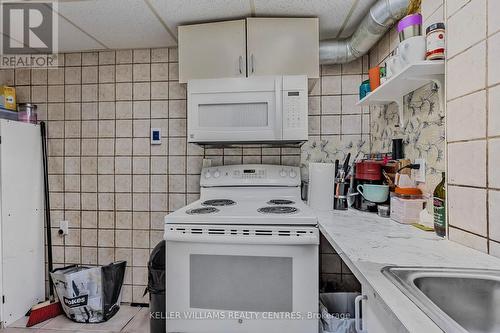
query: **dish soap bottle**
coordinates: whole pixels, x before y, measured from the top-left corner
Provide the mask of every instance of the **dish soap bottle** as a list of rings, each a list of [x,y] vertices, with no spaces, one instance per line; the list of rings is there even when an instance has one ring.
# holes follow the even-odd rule
[[[436,187],[433,195],[434,217],[434,228],[437,235],[441,237],[445,237],[446,233],[446,198],[445,175],[445,171],[442,174],[442,179],[440,183]]]

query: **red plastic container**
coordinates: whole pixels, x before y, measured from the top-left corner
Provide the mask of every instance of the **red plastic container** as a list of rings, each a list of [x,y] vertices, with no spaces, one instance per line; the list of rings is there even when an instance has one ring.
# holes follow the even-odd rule
[[[355,178],[359,180],[378,181],[382,179],[382,163],[375,161],[370,161],[361,161],[356,163],[356,173]]]

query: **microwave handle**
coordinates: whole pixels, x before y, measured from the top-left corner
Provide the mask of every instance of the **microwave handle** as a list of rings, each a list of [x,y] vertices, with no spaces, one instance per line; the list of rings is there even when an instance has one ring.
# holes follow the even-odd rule
[[[301,236],[252,236],[230,235],[218,235],[196,234],[187,234],[171,233],[166,230],[164,237],[166,241],[184,242],[207,243],[230,244],[254,244],[263,245],[267,244],[272,245],[315,245],[319,244],[319,240],[317,234]]]
[[[241,56],[239,56],[239,74],[243,74],[242,63],[243,65],[243,57]]]
[[[252,74],[255,73],[255,67],[254,54],[251,54],[250,58],[251,68],[251,72]]]
[[[275,130],[275,135],[278,140],[283,138],[283,130],[284,126],[283,125],[284,119],[287,115],[285,114],[286,110],[285,111],[283,105],[284,91],[281,89],[283,88],[281,78],[275,82],[275,100],[277,113],[276,111],[275,115],[275,119],[276,123]]]

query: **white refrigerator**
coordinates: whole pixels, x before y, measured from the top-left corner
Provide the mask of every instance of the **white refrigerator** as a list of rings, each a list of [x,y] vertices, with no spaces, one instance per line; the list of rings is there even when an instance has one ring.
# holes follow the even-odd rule
[[[44,240],[44,201],[41,134],[40,126],[21,122],[0,119],[0,269],[0,326],[8,326],[25,315],[32,305],[45,299],[45,271]]]

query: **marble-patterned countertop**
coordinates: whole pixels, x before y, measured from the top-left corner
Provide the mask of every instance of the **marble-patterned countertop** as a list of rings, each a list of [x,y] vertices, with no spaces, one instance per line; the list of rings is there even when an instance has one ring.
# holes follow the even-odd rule
[[[426,232],[409,225],[403,225],[386,218],[379,217],[375,214],[361,212],[354,210],[347,211],[317,212],[320,230],[362,284],[368,284],[408,330],[410,332],[425,333],[442,332],[424,313],[381,273],[382,268],[389,265],[406,266],[454,267],[500,269],[500,259],[488,255],[453,242],[439,238],[432,232]]]

